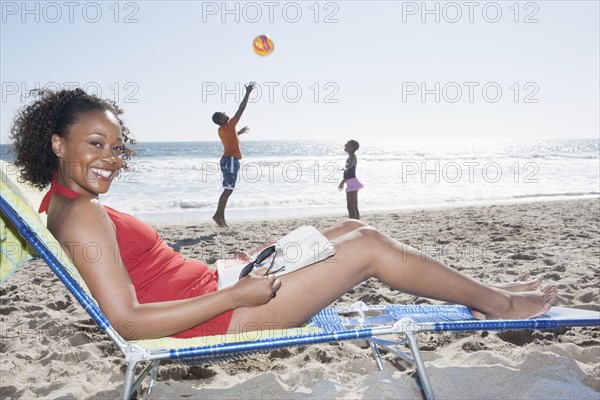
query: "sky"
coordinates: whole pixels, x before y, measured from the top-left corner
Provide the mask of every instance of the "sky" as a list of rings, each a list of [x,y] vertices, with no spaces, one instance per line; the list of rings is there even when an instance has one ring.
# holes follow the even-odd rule
[[[291,140],[302,139],[373,142],[394,138],[399,141],[486,140],[498,139],[597,138],[600,133],[599,1],[508,1],[305,1],[228,1],[145,1],[1,2],[0,75],[2,86],[0,141],[7,144],[14,112],[32,100],[27,91],[39,87],[80,87],[115,101],[125,109],[124,120],[138,141],[194,141],[219,140],[211,116],[216,110],[234,114],[242,98],[245,84],[251,81],[258,83],[238,127],[250,126],[247,140]],[[275,43],[275,51],[264,58],[254,54],[251,45],[255,35],[268,34]]]

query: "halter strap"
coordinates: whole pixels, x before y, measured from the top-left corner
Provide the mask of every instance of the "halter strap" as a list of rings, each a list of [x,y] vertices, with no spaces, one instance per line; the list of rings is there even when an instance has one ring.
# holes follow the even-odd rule
[[[56,193],[57,193],[71,199],[81,196],[80,194],[62,185],[57,182],[57,173],[55,172],[52,178],[51,183],[49,190],[43,198],[38,209],[38,213],[46,212],[47,213],[51,198]]]

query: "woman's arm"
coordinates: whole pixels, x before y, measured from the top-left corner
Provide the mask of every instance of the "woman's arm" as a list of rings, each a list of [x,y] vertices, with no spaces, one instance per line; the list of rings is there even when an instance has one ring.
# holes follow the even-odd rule
[[[253,306],[267,303],[281,284],[263,276],[250,276],[231,287],[198,297],[189,299],[142,304],[138,303],[133,285],[119,254],[114,226],[105,210],[95,198],[81,197],[64,205],[65,211],[61,212],[59,225],[54,227],[53,232],[63,247],[67,251],[100,307],[117,331],[127,340],[168,336],[185,330],[202,323],[226,311],[243,306]]]

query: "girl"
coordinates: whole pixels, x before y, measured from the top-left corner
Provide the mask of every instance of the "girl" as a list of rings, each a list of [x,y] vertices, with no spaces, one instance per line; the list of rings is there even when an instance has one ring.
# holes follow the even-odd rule
[[[360,219],[358,207],[358,191],[364,187],[358,180],[356,177],[357,158],[355,153],[359,148],[359,143],[354,140],[349,140],[345,145],[344,149],[349,155],[349,156],[346,162],[343,178],[338,187],[341,192],[345,183],[346,189],[347,207],[350,219]]]

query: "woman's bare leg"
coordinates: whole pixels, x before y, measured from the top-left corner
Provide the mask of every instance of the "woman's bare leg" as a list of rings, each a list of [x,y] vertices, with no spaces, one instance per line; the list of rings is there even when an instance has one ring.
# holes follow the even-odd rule
[[[328,228],[322,230],[321,233],[330,241],[355,230],[366,226],[368,225],[358,220],[351,219],[347,219],[336,223]]]
[[[488,286],[513,292],[518,292],[531,291],[537,289],[542,284],[542,278],[530,279],[530,272],[528,271],[518,276],[517,281],[505,283],[487,283]],[[321,231],[329,240],[333,240],[356,229],[367,226],[367,224],[358,220],[351,219],[347,219],[338,222],[331,226]]]
[[[369,278],[374,277],[393,288],[411,294],[465,305],[487,318],[529,318],[546,312],[555,300],[556,287],[551,286],[542,291],[532,291],[515,293],[483,284],[450,268],[430,257],[396,241],[373,229],[364,225],[332,239],[337,245],[337,253],[331,258],[281,277],[282,285],[275,298],[263,306],[238,308],[234,312],[229,330],[236,331],[290,327],[299,325],[323,308],[332,303],[353,287]],[[347,223],[325,232],[331,236],[342,232],[351,226]]]

